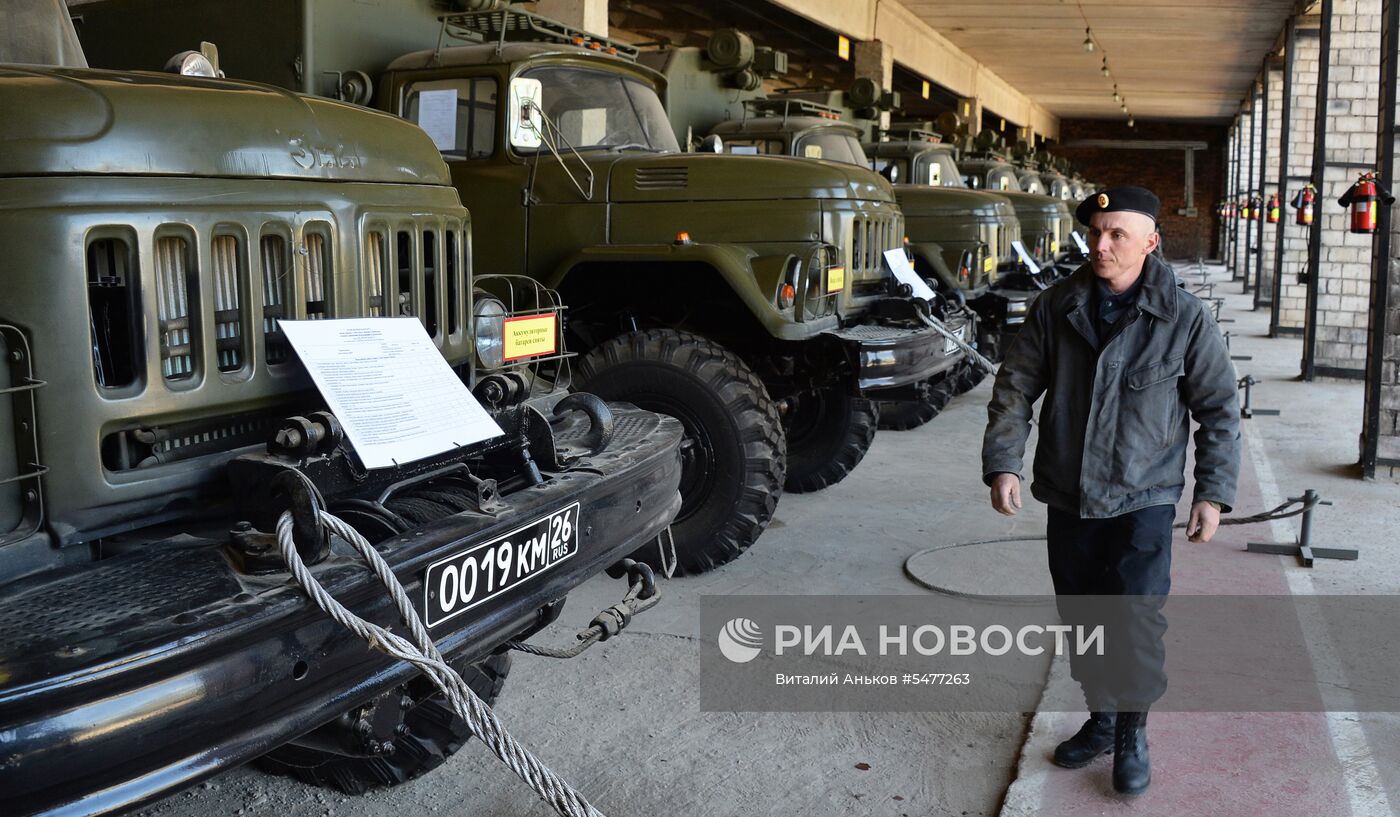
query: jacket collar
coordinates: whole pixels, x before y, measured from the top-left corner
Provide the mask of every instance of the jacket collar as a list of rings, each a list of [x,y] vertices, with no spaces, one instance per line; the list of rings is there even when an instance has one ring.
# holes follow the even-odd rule
[[[1141,280],[1142,284],[1137,304],[1142,311],[1168,322],[1176,321],[1177,313],[1177,300],[1175,291],[1178,287],[1176,276],[1170,266],[1154,255],[1148,255],[1145,260]],[[1090,263],[1086,262],[1064,283],[1070,287],[1069,312],[1089,303],[1096,278]]]

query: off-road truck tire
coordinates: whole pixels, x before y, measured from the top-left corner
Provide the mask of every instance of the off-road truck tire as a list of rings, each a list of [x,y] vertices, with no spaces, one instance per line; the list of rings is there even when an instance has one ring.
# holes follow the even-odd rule
[[[347,756],[292,744],[277,748],[257,761],[257,765],[266,772],[293,777],[311,785],[335,789],[348,794],[360,795],[372,788],[396,786],[418,777],[440,765],[471,737],[466,721],[453,712],[442,694],[436,692],[407,712],[404,718],[404,732],[393,740],[393,752],[373,757]],[[469,687],[487,704],[492,704],[499,695],[510,669],[511,657],[508,652],[490,656],[480,663],[456,667]]]
[[[954,395],[959,395],[972,390],[984,380],[988,373],[983,367],[970,362],[954,375]]]
[[[648,329],[611,338],[586,354],[578,368],[579,388],[605,399],[629,402],[641,408],[676,417],[684,427],[681,511],[672,525],[678,575],[700,574],[739,557],[758,538],[772,518],[784,482],[786,440],[777,407],[759,378],[739,356],[698,335],[670,329]],[[659,569],[659,550],[650,544],[632,556]]]
[[[864,457],[873,441],[879,420],[879,409],[874,401],[847,394],[834,389],[826,389],[814,395],[802,395],[788,425],[787,471],[786,490],[796,493],[804,493],[823,489],[844,479]]]
[[[881,401],[879,405],[879,429],[905,431],[920,427],[938,416],[954,396],[956,373],[952,373],[929,385],[924,397],[920,400],[898,401]]]

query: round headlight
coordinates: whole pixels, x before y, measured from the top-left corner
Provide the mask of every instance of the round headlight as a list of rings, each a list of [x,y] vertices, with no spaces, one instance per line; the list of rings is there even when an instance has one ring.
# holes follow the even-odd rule
[[[218,73],[211,60],[204,54],[198,51],[187,51],[176,54],[168,61],[165,67],[165,71],[186,76],[217,77]]]
[[[483,297],[475,300],[473,310],[473,331],[474,343],[479,362],[484,368],[493,369],[502,366],[504,362],[504,322],[507,312],[502,302],[494,298]]]

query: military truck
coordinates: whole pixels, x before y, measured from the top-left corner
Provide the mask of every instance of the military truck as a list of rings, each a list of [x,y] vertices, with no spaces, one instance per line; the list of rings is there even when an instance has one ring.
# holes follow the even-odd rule
[[[701,149],[752,157],[790,156],[821,164],[835,164],[869,169],[859,141],[863,133],[860,121],[846,117],[842,110],[794,95],[768,98],[763,91],[761,77],[776,73],[787,62],[780,52],[757,48],[743,32],[727,29],[714,32],[705,48],[668,47],[641,53],[641,60],[666,75],[666,105],[673,129],[695,143],[701,135]],[[962,375],[972,365],[954,344],[946,343],[941,361],[927,369],[911,400],[882,400],[879,405],[880,428],[909,429],[934,418],[953,395],[977,375]],[[938,318],[960,338],[976,343],[975,315],[963,307],[963,297],[950,291],[933,306]],[[886,102],[873,83],[863,81],[853,89],[852,101],[861,115]],[[876,250],[874,272],[889,274],[881,264],[881,252],[900,248],[900,241],[907,239],[907,226],[904,232],[875,237],[882,244],[872,247],[866,239],[865,248]],[[891,190],[883,198],[889,204],[896,204]]]
[[[878,251],[899,245],[903,225],[887,183],[863,169],[774,158],[753,162],[724,156],[681,153],[658,95],[666,79],[636,61],[637,49],[489,0],[454,5],[488,10],[443,15],[431,0],[386,4],[306,0],[230,20],[216,0],[198,0],[171,7],[146,0],[109,0],[84,7],[87,28],[117,49],[104,60],[153,55],[186,38],[217,36],[228,67],[240,75],[373,105],[419,123],[436,140],[477,226],[476,263],[484,270],[525,274],[559,290],[570,305],[570,343],[584,356],[576,374],[590,392],[676,415],[686,428],[682,510],[673,529],[682,574],[700,572],[733,559],[753,543],[772,517],[781,489],[808,492],[838,482],[855,467],[871,443],[877,419],[868,396],[909,397],[947,357],[944,339],[924,323],[909,299],[894,297]]]
[[[973,139],[961,134],[958,141],[961,152],[957,165],[968,187],[995,192],[1011,200],[1022,228],[1023,238],[1039,265],[1056,269],[1061,274],[1077,265],[1077,246],[1073,239],[1074,224],[1070,209],[1065,201],[1046,194],[1038,173],[1027,179],[1035,190],[1026,190],[1021,183],[1022,172],[1010,163],[1000,136],[993,131],[985,129]]]
[[[991,192],[967,190],[955,162],[956,148],[941,141],[939,134],[919,129],[890,129],[887,141],[868,142],[862,146],[874,169],[894,182],[897,199],[904,214],[916,270],[939,283],[947,293],[958,293],[978,313],[978,351],[993,361],[999,360],[1015,332],[1024,321],[1032,299],[1045,285],[1038,273],[1032,273],[1013,245],[1021,240],[1020,226],[1009,198]],[[967,368],[957,386],[970,389],[985,373],[978,366]]]
[[[351,791],[401,782],[441,763],[469,733],[416,669],[383,656],[323,614],[286,575],[273,531],[280,514],[292,510],[297,548],[319,582],[360,616],[388,626],[398,615],[382,585],[313,515],[328,508],[369,538],[399,577],[442,651],[482,697],[494,698],[511,664],[504,646],[554,621],[569,590],[660,536],[679,508],[681,427],[672,418],[578,394],[551,404],[525,400],[526,387],[558,353],[487,366],[507,318],[558,320],[561,312],[547,297],[510,305],[474,293],[470,223],[436,147],[421,130],[398,119],[264,85],[218,79],[212,51],[178,54],[171,67],[195,75],[89,70],[60,0],[11,0],[0,23],[0,257],[0,786],[0,814],[93,815],[130,810],[253,758],[311,781]],[[419,321],[464,382],[495,395],[500,437],[393,468],[366,468],[289,347],[279,321],[400,315]],[[543,546],[514,551],[522,536]]]

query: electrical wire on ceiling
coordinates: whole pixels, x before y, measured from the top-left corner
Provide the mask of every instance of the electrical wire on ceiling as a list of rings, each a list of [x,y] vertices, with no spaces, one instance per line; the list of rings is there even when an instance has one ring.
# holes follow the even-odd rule
[[[1101,42],[1092,32],[1092,28],[1080,0],[1076,0],[1075,4],[1085,27],[1085,38],[1083,42],[1083,48],[1088,53],[1098,53],[1101,57],[1101,65],[1100,72],[1106,80],[1112,81],[1112,98],[1119,106],[1126,119],[1128,126],[1133,127],[1136,122],[1128,107],[1126,98],[1119,89],[1117,81],[1112,79],[1115,75],[1111,68],[1108,54]]]

